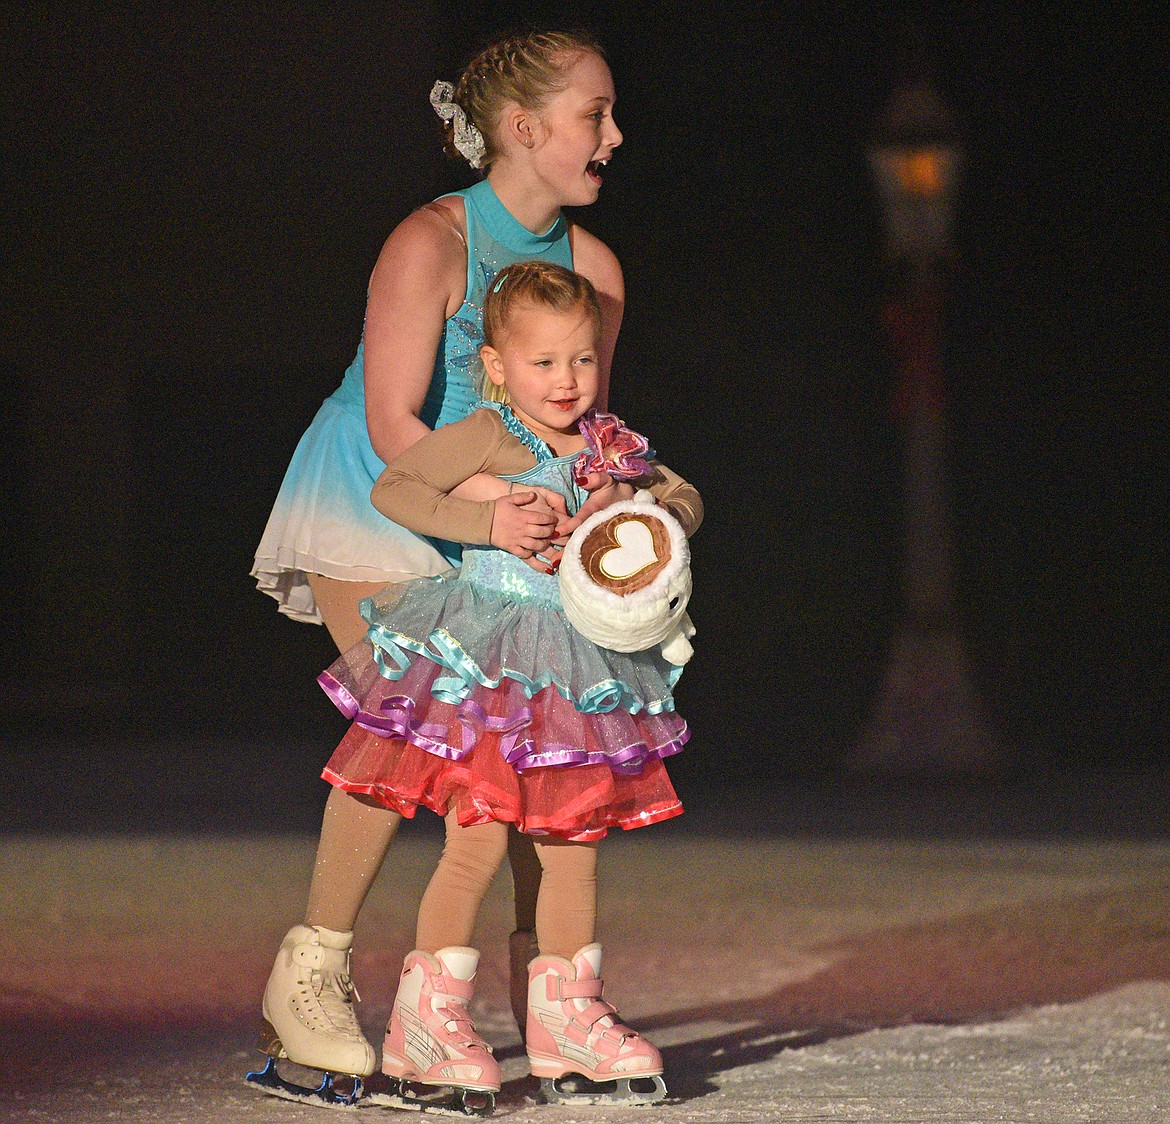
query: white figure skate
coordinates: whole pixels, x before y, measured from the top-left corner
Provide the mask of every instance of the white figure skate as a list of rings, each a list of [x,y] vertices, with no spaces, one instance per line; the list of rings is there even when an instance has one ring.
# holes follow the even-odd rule
[[[357,994],[349,976],[352,932],[338,932],[317,926],[298,925],[289,931],[281,945],[264,993],[263,1010],[265,1025],[260,1048],[269,1056],[264,1070],[247,1074],[246,1079],[273,1094],[314,1104],[351,1105],[362,1096],[363,1081],[376,1067],[375,1051],[362,1033],[353,1007]],[[324,1072],[320,1086],[301,1085],[278,1074],[276,1061],[286,1059],[301,1066]]]
[[[616,1010],[602,999],[601,946],[592,943],[577,952],[571,962],[556,956],[540,956],[530,964],[526,1046],[532,1073],[541,1080],[541,1099],[546,1103],[579,1104],[642,1105],[661,1101],[666,1095],[661,1056],[655,1047],[622,1023]]]
[[[373,1094],[368,1099],[373,1103],[453,1115],[488,1116],[494,1111],[495,1095],[500,1090],[500,1070],[489,1045],[476,1032],[468,1012],[479,955],[475,949],[448,946],[433,955],[416,949],[407,955],[383,1049],[382,1072],[393,1080],[392,1094]],[[448,1101],[417,1094],[410,1086],[423,1086],[453,1090]]]

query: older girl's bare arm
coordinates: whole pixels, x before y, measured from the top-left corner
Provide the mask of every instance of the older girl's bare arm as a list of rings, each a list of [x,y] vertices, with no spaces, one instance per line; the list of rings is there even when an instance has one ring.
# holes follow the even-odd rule
[[[608,409],[608,398],[610,370],[624,311],[625,292],[623,275],[617,256],[602,242],[575,224],[570,229],[570,235],[574,269],[589,279],[597,291],[602,313],[602,337],[599,352],[599,367],[601,382],[596,403],[599,409]]]
[[[433,374],[444,322],[464,304],[467,262],[462,200],[447,196],[412,213],[390,235],[375,266],[370,283],[365,334],[365,379],[367,423],[375,452],[387,464],[430,431],[419,417]],[[492,475],[477,474],[454,489],[456,497],[474,501],[494,500],[508,491],[507,484]],[[565,517],[564,498],[541,489],[541,499],[547,509]]]
[[[461,230],[450,208],[436,203],[413,212],[391,233],[380,254],[370,279],[364,340],[364,363],[367,424],[373,449],[387,463],[429,431],[419,417],[432,377],[445,320],[462,305],[466,283],[466,249]]]

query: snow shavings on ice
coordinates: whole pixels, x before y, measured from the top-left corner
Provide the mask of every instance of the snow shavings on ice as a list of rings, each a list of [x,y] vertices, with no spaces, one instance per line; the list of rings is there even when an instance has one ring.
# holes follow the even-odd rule
[[[494,886],[479,925],[483,957],[474,1014],[503,1061],[505,1084],[495,1117],[521,1124],[605,1124],[622,1121],[734,1124],[777,1121],[1165,1124],[1170,1110],[1170,846],[1135,843],[910,842],[893,840],[700,839],[668,828],[613,838],[602,846],[601,936],[606,949],[607,996],[663,1049],[672,1098],[641,1110],[536,1106],[506,1002],[507,879]],[[266,1097],[242,1083],[242,1074],[261,1060],[254,1045],[260,992],[279,938],[301,909],[315,841],[308,837],[13,838],[4,841],[0,881],[0,1121],[84,1124],[89,1121],[258,1122],[420,1119],[371,1108],[343,1114]],[[355,974],[366,1001],[359,1012],[367,1032],[377,1042],[422,888],[442,844],[436,835],[407,829],[359,922]]]

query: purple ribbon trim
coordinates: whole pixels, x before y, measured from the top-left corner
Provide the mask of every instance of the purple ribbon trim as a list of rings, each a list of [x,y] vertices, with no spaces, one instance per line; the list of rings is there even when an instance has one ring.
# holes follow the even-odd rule
[[[456,712],[461,728],[461,745],[455,746],[448,741],[449,726],[438,723],[422,723],[415,718],[415,701],[406,695],[387,696],[380,702],[378,715],[362,708],[353,694],[327,671],[318,676],[319,683],[341,712],[362,728],[378,736],[402,739],[433,755],[452,761],[461,761],[476,747],[485,732],[501,733],[500,751],[506,762],[519,773],[536,768],[605,764],[615,775],[630,776],[639,774],[648,761],[664,758],[680,752],[691,735],[685,720],[678,719],[681,726],[667,742],[651,747],[641,741],[604,751],[588,752],[579,747],[547,742],[538,751],[530,736],[520,736],[532,725],[532,709],[524,705],[507,717],[491,717],[481,704],[469,699],[460,704]]]
[[[515,751],[505,759],[519,772],[540,767],[570,767],[580,765],[607,765],[615,775],[632,776],[640,774],[648,761],[662,759],[680,752],[690,737],[689,727],[683,721],[681,730],[670,741],[651,748],[642,742],[609,752],[598,751],[587,752],[579,748],[548,743],[537,752],[531,744],[517,746]]]
[[[323,671],[317,678],[318,683],[341,712],[349,719],[355,719],[362,709],[354,695],[327,671]]]
[[[464,701],[458,709],[458,717],[463,728],[463,742],[465,753],[471,751],[486,731],[507,735],[501,739],[500,750],[506,760],[511,760],[509,756],[514,750],[521,731],[532,724],[532,711],[530,707],[523,706],[507,718],[492,718],[479,703],[469,699]]]

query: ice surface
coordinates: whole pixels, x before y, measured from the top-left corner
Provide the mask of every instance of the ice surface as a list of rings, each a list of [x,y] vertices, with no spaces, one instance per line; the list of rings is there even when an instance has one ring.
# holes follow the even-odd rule
[[[727,1124],[767,1121],[1117,1122],[1163,1124],[1170,1112],[1170,845],[1138,843],[697,838],[666,826],[611,838],[602,847],[601,937],[606,949],[607,995],[663,1049],[673,1102],[640,1110],[536,1106],[507,1010],[505,968],[508,915],[506,877],[496,881],[481,919],[482,961],[474,1010],[481,1029],[498,1048],[506,1079],[496,1118],[557,1124],[638,1120]],[[301,909],[315,841],[309,837],[21,837],[4,839],[0,875],[0,1120],[82,1123],[92,1121],[241,1122],[334,1120],[329,1111],[269,1098],[243,1084],[242,1074],[261,1059],[254,1046],[260,992],[279,938]],[[406,829],[358,925],[356,963],[363,1025],[377,1041],[401,957],[408,950],[417,900],[441,845],[435,833]],[[418,1119],[365,1108],[356,1119]]]

